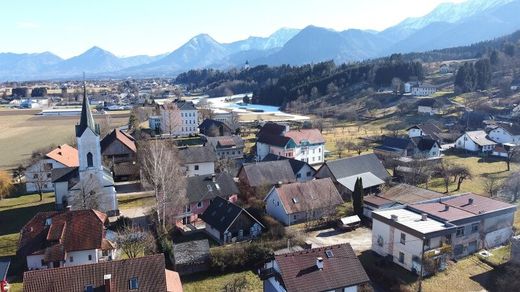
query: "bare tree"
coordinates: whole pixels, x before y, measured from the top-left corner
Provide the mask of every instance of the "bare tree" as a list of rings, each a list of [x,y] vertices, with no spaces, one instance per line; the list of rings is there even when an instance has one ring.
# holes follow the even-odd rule
[[[100,137],[104,137],[111,132],[112,128],[112,119],[110,115],[109,114],[105,114],[102,116],[103,117],[98,119],[99,128],[100,132]]]
[[[8,196],[13,188],[13,185],[12,180],[9,174],[5,171],[0,170],[0,200]]]
[[[50,176],[52,168],[52,164],[50,166],[42,161],[37,161],[34,166],[30,168],[31,171],[29,175],[33,176],[32,177],[30,182],[34,185],[39,195],[41,202],[43,199],[43,190],[46,188],[47,184],[51,182]]]
[[[442,159],[440,163],[438,163],[434,169],[434,171],[435,175],[439,177],[443,180],[445,188],[445,193],[449,193],[449,187],[451,175],[452,173],[451,174],[452,165]]]
[[[228,122],[228,125],[232,130],[235,134],[239,134],[241,132],[240,129],[240,121],[238,113],[234,112],[231,112],[231,118]]]
[[[230,173],[232,173],[232,171],[235,165],[235,161],[232,159],[223,157],[218,160],[217,161],[215,165],[216,171],[219,173],[225,172]]]
[[[96,176],[92,174],[86,174],[78,183],[71,193],[70,204],[73,210],[97,209],[101,206],[100,202],[102,198],[103,193],[101,184]]]
[[[166,220],[170,218],[175,218],[180,215],[187,202],[185,191],[186,187],[185,168],[181,166],[180,160],[178,156],[178,152],[174,144],[167,141],[155,139],[141,142],[139,146],[139,153],[141,168],[145,181],[153,188],[156,202],[155,210],[158,223],[165,231],[166,227]]]
[[[467,167],[458,165],[460,166],[454,166],[449,169],[449,171],[453,177],[453,181],[457,183],[457,187],[455,191],[459,191],[461,185],[465,179],[471,179],[472,175],[470,171]]]
[[[346,149],[346,142],[342,139],[337,139],[335,142],[335,146],[338,153],[338,157],[341,158],[342,158],[343,151]]]
[[[164,131],[169,133],[171,135],[179,130],[180,127],[182,123],[181,113],[180,110],[175,103],[168,103],[163,105],[163,109],[162,110],[163,112],[162,117],[161,126]]]
[[[489,195],[491,197],[496,197],[497,194],[500,188],[500,186],[499,179],[495,176],[491,175],[487,175],[484,180],[483,184],[486,191]]]
[[[507,171],[510,171],[510,163],[513,161],[517,161],[520,156],[520,147],[516,147],[510,147],[508,151],[507,152],[506,165],[507,163]]]
[[[125,226],[122,230],[118,231],[116,237],[116,241],[118,249],[121,249],[125,255],[129,258],[134,258],[147,255],[154,254],[156,251],[156,244],[155,239],[152,234],[142,229],[135,227],[129,226]]]
[[[199,115],[201,116],[202,120],[208,119],[212,119],[214,115],[211,109],[211,106],[207,98],[201,98],[198,103],[197,106],[198,112],[199,110]]]
[[[502,192],[501,190],[502,195],[510,199],[510,201],[515,202],[520,198],[520,172],[514,172],[510,174],[510,175],[504,182],[502,188]]]

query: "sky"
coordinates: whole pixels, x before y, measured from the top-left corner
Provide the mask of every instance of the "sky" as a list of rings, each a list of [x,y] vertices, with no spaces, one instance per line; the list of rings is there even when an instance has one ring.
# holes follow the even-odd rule
[[[398,23],[408,17],[424,16],[442,2],[461,2],[465,0],[5,0],[0,4],[0,8],[3,12],[0,18],[0,34],[2,38],[0,45],[0,52],[29,53],[50,51],[65,59],[80,54],[93,46],[98,46],[119,56],[127,56],[143,54],[155,55],[173,51],[197,34],[206,33],[221,43],[231,42],[252,36],[267,36],[282,27],[303,28],[309,24],[340,30],[352,28],[382,30]]]

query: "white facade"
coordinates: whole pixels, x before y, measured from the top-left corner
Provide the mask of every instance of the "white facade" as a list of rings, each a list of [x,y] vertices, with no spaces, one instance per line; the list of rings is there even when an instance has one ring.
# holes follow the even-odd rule
[[[427,86],[422,85],[418,86],[415,86],[411,88],[411,91],[412,95],[417,96],[429,96],[433,94],[437,91],[436,87],[432,86]]]
[[[38,255],[30,255],[26,257],[28,270],[62,267],[74,266],[87,264],[91,264],[114,259],[116,255],[116,250],[111,250],[104,252],[99,249],[90,249],[92,250],[87,250],[66,252],[65,257],[65,261],[60,261],[58,266],[54,266],[54,263],[49,263],[49,265],[41,265],[44,258],[44,254]]]
[[[63,168],[66,166],[62,164],[53,159],[48,158],[44,158],[35,163],[27,168],[25,172],[26,182],[26,188],[27,192],[38,192],[40,185],[43,192],[47,192],[53,190],[52,178],[51,177],[52,169]]]
[[[420,137],[425,136],[424,132],[419,128],[410,128],[408,131],[408,136],[411,138]]]
[[[161,115],[161,120],[160,125],[162,133],[180,136],[186,136],[198,133],[199,118],[197,109],[190,110],[178,109],[173,109],[161,107],[160,111]]]
[[[213,162],[200,162],[202,163],[197,163],[185,164],[186,170],[186,174],[188,177],[195,176],[206,175],[210,175],[215,173],[215,163]]]
[[[483,145],[481,146],[476,143],[469,137],[467,133],[464,134],[455,141],[455,148],[462,149],[464,149],[468,151],[477,152],[492,152],[497,144]]]
[[[499,127],[490,131],[488,135],[494,141],[498,143],[507,143],[516,144],[516,145],[520,144],[520,135],[514,135],[510,133],[504,129],[500,127]]]
[[[277,190],[273,187],[265,199],[265,203],[266,213],[280,222],[287,226],[291,224],[289,215],[287,214],[282,202],[281,201]]]
[[[307,162],[312,165],[316,164],[320,164],[324,162],[324,144],[313,144],[309,145],[300,145],[294,148],[294,159]]]
[[[418,106],[418,113],[426,114],[431,115],[440,114],[440,112],[439,110],[434,108],[430,106]]]
[[[316,172],[316,170],[311,167],[307,164],[299,170],[295,175],[298,182],[303,182],[308,181],[314,179],[314,176]]]

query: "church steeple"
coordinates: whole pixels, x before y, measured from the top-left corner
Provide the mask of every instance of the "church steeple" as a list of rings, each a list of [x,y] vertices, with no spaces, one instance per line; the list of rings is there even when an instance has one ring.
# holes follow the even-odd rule
[[[82,109],[81,113],[80,122],[76,127],[76,137],[80,137],[87,128],[91,129],[93,133],[99,135],[99,127],[95,122],[92,113],[90,109],[90,105],[86,92],[86,84],[84,80],[83,85],[83,96]]]

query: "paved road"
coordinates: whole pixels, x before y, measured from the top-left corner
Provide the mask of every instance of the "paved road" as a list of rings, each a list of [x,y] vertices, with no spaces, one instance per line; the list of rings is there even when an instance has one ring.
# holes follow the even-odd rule
[[[317,231],[309,232],[304,234],[305,240],[308,242],[312,243],[313,247],[318,247],[332,245],[337,244],[350,243],[353,249],[358,253],[371,249],[371,230],[364,227],[360,227],[353,231],[348,232],[340,231],[333,229],[328,229]]]

